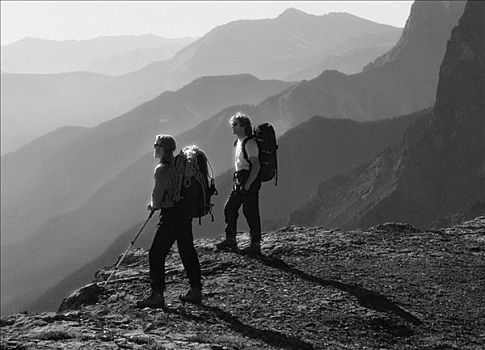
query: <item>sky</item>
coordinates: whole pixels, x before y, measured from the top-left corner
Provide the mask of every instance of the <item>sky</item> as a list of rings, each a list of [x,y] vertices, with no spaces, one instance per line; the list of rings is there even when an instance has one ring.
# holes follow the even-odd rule
[[[374,21],[399,27],[403,27],[409,14],[412,1],[136,1],[7,1],[1,0],[1,45],[7,45],[26,37],[30,37],[54,40],[76,40],[91,39],[101,36],[154,34],[167,38],[192,37],[201,37],[215,27],[239,19],[275,18],[286,9],[292,7],[316,15],[322,15],[331,12],[347,12]]]

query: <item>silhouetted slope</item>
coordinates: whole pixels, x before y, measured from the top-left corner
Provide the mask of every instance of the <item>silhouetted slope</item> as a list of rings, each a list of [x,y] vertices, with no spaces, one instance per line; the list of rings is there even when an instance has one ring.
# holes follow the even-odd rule
[[[401,144],[388,150],[368,164],[343,175],[323,183],[314,199],[293,215],[290,222],[320,225],[355,227],[367,226],[387,220],[408,222],[418,225],[427,225],[440,218],[453,215],[463,210],[474,202],[485,199],[485,44],[482,39],[485,35],[485,6],[482,2],[469,1],[458,27],[453,30],[442,66],[434,110],[425,118],[421,118],[407,131]]]
[[[187,291],[188,282],[177,252],[173,250],[167,258],[167,272],[166,309],[135,309],[135,303],[149,294],[147,250],[135,250],[129,253],[105,290],[92,284],[76,290],[59,303],[63,311],[37,314],[18,313],[1,318],[2,340],[10,348],[67,349],[82,347],[93,349],[115,348],[224,349],[351,349],[355,348],[409,350],[450,348],[465,349],[479,349],[482,345],[485,314],[485,276],[483,264],[485,216],[438,231],[421,231],[408,224],[382,224],[367,230],[344,231],[321,228],[287,227],[264,235],[262,249],[264,256],[257,258],[226,252],[215,252],[213,240],[196,241],[203,280],[203,305],[181,304],[177,296]],[[93,282],[103,283],[114,269],[112,265],[97,272]],[[248,245],[248,238],[246,234],[238,241],[241,247]]]

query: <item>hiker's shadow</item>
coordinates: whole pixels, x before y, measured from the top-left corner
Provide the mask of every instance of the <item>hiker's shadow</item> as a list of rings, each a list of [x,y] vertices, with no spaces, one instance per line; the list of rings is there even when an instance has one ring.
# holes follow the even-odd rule
[[[257,328],[243,323],[237,318],[228,312],[214,306],[206,305],[201,305],[198,307],[207,312],[207,314],[199,315],[187,312],[186,308],[167,308],[163,311],[167,313],[177,314],[185,318],[187,318],[197,322],[220,324],[221,322],[227,324],[229,328],[238,333],[247,337],[262,341],[272,346],[287,349],[306,349],[313,350],[315,349],[313,345],[302,340],[297,337],[288,335],[277,331]]]
[[[265,265],[274,268],[290,273],[310,282],[326,287],[332,287],[348,293],[356,297],[361,306],[381,312],[392,314],[398,316],[407,321],[415,325],[421,325],[422,321],[410,313],[404,310],[385,296],[357,285],[354,285],[332,280],[327,280],[309,274],[296,268],[291,266],[281,259],[271,255],[257,255],[249,257],[256,259]]]

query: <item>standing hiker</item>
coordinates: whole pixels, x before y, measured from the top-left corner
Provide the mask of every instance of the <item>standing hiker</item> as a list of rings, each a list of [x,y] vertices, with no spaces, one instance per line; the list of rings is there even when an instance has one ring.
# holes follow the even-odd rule
[[[155,169],[155,182],[151,198],[151,203],[147,206],[150,211],[160,210],[160,220],[149,253],[150,278],[151,282],[151,295],[147,298],[138,302],[136,306],[140,308],[150,307],[155,308],[161,308],[165,306],[164,298],[165,284],[165,259],[175,241],[177,242],[179,253],[190,282],[190,289],[186,294],[178,297],[183,301],[200,304],[202,300],[200,264],[194,246],[192,228],[192,219],[181,216],[179,210],[175,206],[175,198],[174,193],[176,174],[174,168],[174,158],[173,153],[176,148],[175,138],[168,135],[157,135],[154,147],[154,157],[161,160]]]
[[[241,113],[237,113],[231,117],[230,122],[233,134],[237,137],[235,144],[235,172],[233,176],[233,189],[225,205],[224,211],[226,227],[225,230],[225,239],[215,245],[219,249],[232,249],[237,248],[237,243],[236,239],[238,212],[241,205],[250,230],[250,245],[241,252],[251,254],[261,254],[261,226],[259,208],[259,191],[261,187],[261,181],[258,176],[260,170],[259,153],[258,144],[252,136],[252,128],[250,118]]]

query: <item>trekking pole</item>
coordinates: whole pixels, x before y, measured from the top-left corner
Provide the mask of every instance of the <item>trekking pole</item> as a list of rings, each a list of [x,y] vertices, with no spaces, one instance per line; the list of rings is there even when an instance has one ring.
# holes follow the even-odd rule
[[[133,240],[125,251],[124,253],[116,265],[115,268],[103,285],[105,288],[111,278],[117,270],[119,266],[130,249],[134,244],[137,239],[147,224],[150,219],[153,215],[155,211],[152,210],[149,215],[147,219],[142,226]]]

